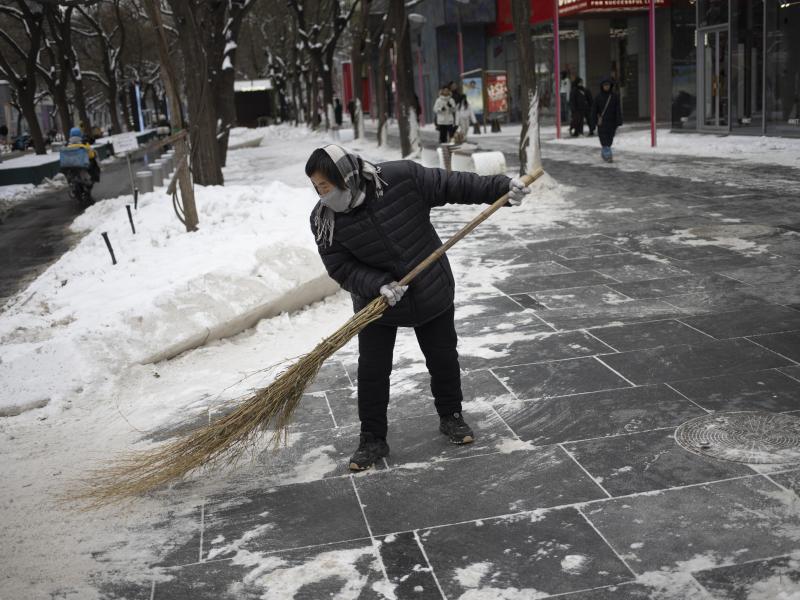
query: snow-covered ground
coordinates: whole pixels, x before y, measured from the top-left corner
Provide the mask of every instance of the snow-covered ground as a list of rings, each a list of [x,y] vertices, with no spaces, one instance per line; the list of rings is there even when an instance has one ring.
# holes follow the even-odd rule
[[[725,136],[691,133],[676,133],[664,128],[657,131],[657,147],[651,147],[651,135],[649,129],[630,129],[624,126],[618,130],[614,143],[614,149],[656,156],[662,154],[732,159],[758,163],[800,167],[800,139],[791,138],[730,135]],[[585,146],[595,148],[599,147],[597,136],[572,138],[567,135],[566,128],[561,131],[565,137],[561,140],[548,139],[550,144]]]
[[[189,534],[180,524],[154,528],[155,524],[192,511],[198,496],[231,483],[221,476],[210,477],[190,494],[178,496],[166,492],[138,501],[121,512],[118,507],[89,513],[73,511],[57,502],[65,487],[109,456],[131,449],[147,433],[207,414],[217,406],[269,381],[276,371],[268,368],[306,352],[353,314],[348,295],[321,285],[298,299],[297,287],[325,277],[307,223],[315,197],[302,168],[309,153],[327,140],[302,128],[274,127],[264,129],[262,146],[231,151],[223,188],[196,188],[201,230],[188,235],[173,214],[170,198],[160,191],[142,196],[134,217],[138,233],[131,234],[124,206],[132,201],[127,195],[90,207],[72,226],[85,237],[0,312],[0,410],[10,417],[0,419],[0,450],[4,457],[0,509],[3,513],[0,597],[47,597],[58,590],[71,590],[83,599],[97,595],[91,578],[101,567],[134,581],[169,548],[184,542]],[[493,218],[531,228],[552,227],[555,221],[581,218],[578,209],[564,200],[569,189],[548,178],[536,185],[536,211],[528,206],[506,209]],[[263,320],[240,335],[228,337],[224,326],[272,300],[293,296],[302,304],[321,299],[307,309]],[[468,253],[454,253],[452,261],[467,294],[480,295],[490,281],[506,274],[472,260]],[[352,132],[342,131],[342,143],[375,161],[398,158],[399,151],[376,148],[371,141],[352,142]],[[446,221],[462,223],[479,212],[475,206],[447,208]],[[147,358],[172,354],[177,343],[188,340],[199,348],[154,365]],[[418,351],[410,336],[401,336],[397,356]],[[119,263],[113,267],[100,232],[108,232]],[[200,345],[215,327],[221,339]]]

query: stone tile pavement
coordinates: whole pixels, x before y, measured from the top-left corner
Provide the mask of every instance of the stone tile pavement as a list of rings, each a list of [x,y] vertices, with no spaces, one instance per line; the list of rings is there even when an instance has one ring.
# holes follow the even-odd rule
[[[580,212],[580,220],[548,223],[536,229],[488,222],[451,253],[457,280],[464,282],[456,298],[467,416],[478,432],[475,445],[451,447],[440,434],[421,358],[411,331],[399,335],[390,418],[391,455],[373,472],[351,476],[345,466],[359,432],[354,387],[356,353],[352,344],[327,364],[300,406],[289,446],[274,454],[265,453],[245,476],[261,482],[242,493],[232,482],[230,493],[205,498],[194,515],[196,535],[182,547],[169,550],[159,567],[165,574],[146,584],[107,582],[100,587],[108,598],[150,599],[291,598],[382,598],[393,585],[396,598],[561,598],[565,600],[688,599],[746,599],[757,589],[800,591],[800,470],[794,465],[758,467],[701,457],[683,450],[673,439],[677,425],[712,411],[758,410],[800,413],[800,184],[766,192],[755,177],[749,186],[696,181],[686,160],[686,176],[658,176],[590,163],[587,159],[546,161],[548,173],[575,188],[569,199]],[[459,226],[444,208],[435,217],[444,236]],[[765,166],[758,177],[768,180],[772,171]]]

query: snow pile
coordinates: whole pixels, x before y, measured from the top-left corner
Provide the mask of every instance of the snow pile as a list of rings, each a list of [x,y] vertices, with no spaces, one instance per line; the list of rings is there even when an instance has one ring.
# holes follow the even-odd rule
[[[265,128],[257,128],[235,127],[230,130],[229,134],[228,151],[248,147],[256,147],[260,145],[266,133]]]
[[[614,149],[650,154],[674,154],[691,156],[739,159],[754,162],[768,162],[774,165],[800,167],[800,139],[730,135],[722,137],[707,134],[685,133],[677,133],[665,129],[657,131],[657,147],[651,148],[650,129],[639,129],[629,130],[624,127],[617,132],[614,142]],[[599,143],[596,137],[580,137],[578,138],[565,138],[559,141],[549,140],[548,144],[576,145],[597,148]]]
[[[0,218],[17,204],[39,195],[42,194],[63,189],[66,185],[66,179],[63,174],[59,173],[52,178],[45,178],[41,184],[35,186],[32,184],[17,184],[0,186]]]
[[[138,234],[132,235],[124,206],[131,198],[123,197],[95,204],[73,223],[72,230],[86,234],[84,238],[7,306],[0,319],[0,385],[6,392],[0,400],[0,410],[16,410],[63,398],[91,382],[111,375],[131,364],[167,358],[211,339],[224,337],[254,324],[258,318],[301,307],[335,291],[335,285],[328,279],[309,231],[308,216],[316,200],[311,188],[293,189],[277,181],[261,186],[196,187],[201,230],[188,235],[172,211],[170,200],[162,191],[144,195],[134,216]],[[100,232],[107,232],[119,263],[112,264]]]

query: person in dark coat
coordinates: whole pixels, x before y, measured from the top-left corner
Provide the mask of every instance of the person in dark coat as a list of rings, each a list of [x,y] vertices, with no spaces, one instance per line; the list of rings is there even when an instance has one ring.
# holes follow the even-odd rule
[[[583,134],[584,121],[588,120],[592,104],[591,96],[583,85],[582,79],[579,77],[574,81],[569,101],[570,109],[572,114],[570,128],[570,133],[573,138]]]
[[[337,127],[341,127],[343,123],[343,107],[341,102],[338,97],[334,99],[334,120]]]
[[[431,376],[431,389],[439,419],[439,430],[457,445],[474,441],[474,434],[462,415],[462,396],[454,315],[455,282],[447,257],[442,257],[405,287],[397,283],[442,244],[430,220],[431,208],[451,203],[482,204],[509,193],[511,204],[518,205],[529,191],[519,179],[510,179],[503,175],[487,176],[425,168],[412,161],[400,160],[374,165],[334,144],[314,150],[304,168],[320,198],[311,215],[311,226],[321,258],[329,275],[351,294],[354,310],[359,311],[376,297],[383,295],[389,306],[382,317],[359,332],[358,389],[358,408],[361,425],[360,443],[350,461],[350,469],[356,471],[368,469],[389,453],[387,413],[394,346],[398,327],[413,327]]]
[[[612,162],[613,158],[611,148],[616,130],[622,123],[621,103],[619,97],[613,90],[614,83],[612,78],[608,76],[603,78],[600,83],[600,91],[592,104],[590,123],[596,125],[601,145],[601,157],[608,162]]]

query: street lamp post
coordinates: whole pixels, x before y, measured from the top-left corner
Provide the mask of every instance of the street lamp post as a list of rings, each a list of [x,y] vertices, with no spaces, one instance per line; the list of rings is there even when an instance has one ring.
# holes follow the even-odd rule
[[[657,146],[656,119],[656,68],[655,45],[655,0],[650,0],[649,5],[649,69],[650,83],[649,81],[650,97],[651,129],[651,147]]]

